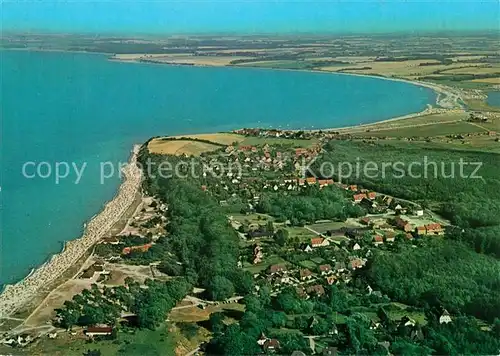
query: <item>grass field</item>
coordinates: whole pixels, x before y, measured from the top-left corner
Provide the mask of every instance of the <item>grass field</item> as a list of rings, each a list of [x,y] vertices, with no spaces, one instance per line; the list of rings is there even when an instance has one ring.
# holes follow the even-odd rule
[[[380,130],[395,129],[401,127],[434,123],[443,123],[456,121],[463,120],[467,119],[469,115],[464,111],[449,111],[449,112],[425,115],[420,116],[406,119],[398,120],[376,123],[368,125],[361,127],[354,127],[341,132],[347,132],[351,133],[365,131],[369,130],[372,131]]]
[[[412,127],[404,127],[385,130],[380,130],[361,133],[359,135],[382,137],[428,137],[452,135],[472,133],[482,132],[487,131],[479,127],[466,122],[450,122],[452,123],[428,124],[424,126]]]
[[[321,222],[323,223],[319,223],[308,225],[309,228],[320,233],[326,233],[327,230],[333,230],[341,228],[346,226],[346,223],[342,222]]]
[[[266,269],[270,266],[276,264],[284,264],[286,261],[280,257],[275,255],[270,255],[272,256],[264,256],[264,258],[263,262],[254,265],[249,263],[244,263],[243,265],[243,269],[248,271],[253,274],[257,274]]]
[[[459,63],[447,65],[441,64],[437,61],[432,59],[425,59],[421,60],[413,60],[388,62],[376,61],[360,62],[343,67],[335,66],[322,67],[321,70],[328,71],[343,71],[364,74],[374,74],[392,77],[405,77],[410,79],[432,74],[436,71],[456,68],[465,66],[463,63]],[[435,65],[419,66],[423,63],[435,63]],[[472,63],[466,65],[471,67],[479,65]],[[370,69],[361,69],[365,67],[370,67]]]
[[[226,145],[230,145],[236,142],[240,142],[245,140],[247,138],[244,136],[231,133],[208,133],[206,134],[187,135],[177,136],[179,138],[192,138],[206,140],[216,143]]]
[[[118,355],[122,356],[131,355],[175,355],[168,350],[174,350],[174,342],[166,325],[163,325],[154,331],[149,329],[138,330],[132,334],[123,332],[119,332],[116,340],[112,340],[98,341],[89,343],[84,335],[80,331],[77,335],[73,336],[66,332],[60,333],[56,339],[44,338],[24,350],[26,355],[80,356],[89,350],[99,350],[102,355],[111,356]],[[17,355],[23,354],[20,348],[20,352],[16,351]]]
[[[303,227],[287,227],[287,229],[289,233],[289,238],[292,239],[298,238],[299,240],[304,242],[308,241],[316,236],[316,234],[315,234],[309,230]]]
[[[152,139],[148,144],[148,149],[151,153],[160,154],[179,155],[198,156],[202,153],[207,152],[214,151],[220,148],[220,146],[207,143],[189,140],[184,140],[180,139],[176,140],[172,140]]]

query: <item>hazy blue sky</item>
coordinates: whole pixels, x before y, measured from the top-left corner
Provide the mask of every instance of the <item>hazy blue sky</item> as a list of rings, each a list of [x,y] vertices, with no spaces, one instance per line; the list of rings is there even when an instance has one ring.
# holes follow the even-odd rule
[[[222,0],[215,1],[123,0],[68,0],[62,1],[34,0],[3,0],[2,5],[2,25],[4,30],[39,30],[84,32],[163,33],[237,32],[371,32],[441,30],[499,29],[500,13],[499,0],[453,1],[432,0],[408,1],[382,0],[344,1],[340,0],[318,1],[298,0],[294,1]]]

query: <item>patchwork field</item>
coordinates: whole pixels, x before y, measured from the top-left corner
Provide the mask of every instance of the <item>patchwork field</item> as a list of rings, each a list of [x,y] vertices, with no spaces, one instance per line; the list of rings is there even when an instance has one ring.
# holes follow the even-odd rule
[[[206,134],[186,135],[181,136],[177,136],[177,138],[185,138],[198,139],[210,141],[216,143],[225,145],[229,145],[234,143],[243,141],[247,138],[245,136],[229,133],[210,133]]]
[[[159,154],[179,155],[198,156],[202,153],[207,152],[214,151],[220,148],[220,146],[203,142],[188,140],[184,140],[180,139],[176,140],[152,139],[148,144],[148,148],[149,152]]]
[[[431,74],[440,70],[446,70],[464,66],[464,63],[459,63],[447,65],[441,64],[437,61],[432,59],[426,59],[422,60],[410,60],[404,61],[384,62],[380,61],[360,62],[345,67],[333,66],[322,67],[321,70],[326,71],[331,71],[335,72],[340,71],[350,72],[364,74],[374,74],[386,76],[392,76],[414,78]],[[469,64],[470,67],[474,67],[480,64]],[[430,63],[433,65],[420,65]]]
[[[433,124],[429,124],[413,127],[403,127],[391,129],[379,129],[379,130],[362,133],[359,135],[386,137],[428,137],[453,135],[483,132],[487,130],[467,122],[448,122],[450,123],[442,122],[444,123]]]

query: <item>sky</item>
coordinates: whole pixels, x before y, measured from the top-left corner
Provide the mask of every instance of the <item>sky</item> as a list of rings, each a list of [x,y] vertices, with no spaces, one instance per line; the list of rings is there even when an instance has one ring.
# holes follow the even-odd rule
[[[335,0],[274,0],[131,0],[0,0],[3,31],[27,31],[109,33],[134,34],[241,33],[356,33],[458,30],[500,30],[500,0],[471,0],[467,1],[449,0],[359,0],[355,1]]]

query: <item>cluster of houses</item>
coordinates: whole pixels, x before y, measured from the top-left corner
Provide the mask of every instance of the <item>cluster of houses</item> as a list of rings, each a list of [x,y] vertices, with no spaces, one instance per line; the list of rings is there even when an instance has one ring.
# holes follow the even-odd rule
[[[284,264],[276,264],[272,265],[260,275],[256,275],[257,278],[263,278],[271,284],[273,291],[278,291],[287,286],[294,286],[299,296],[306,298],[318,296],[322,296],[325,292],[324,285],[332,285],[340,282],[347,283],[351,280],[351,273],[355,270],[364,267],[368,259],[351,256],[345,262],[333,260],[332,264],[326,263],[320,265],[313,271],[308,268],[290,268]]]

